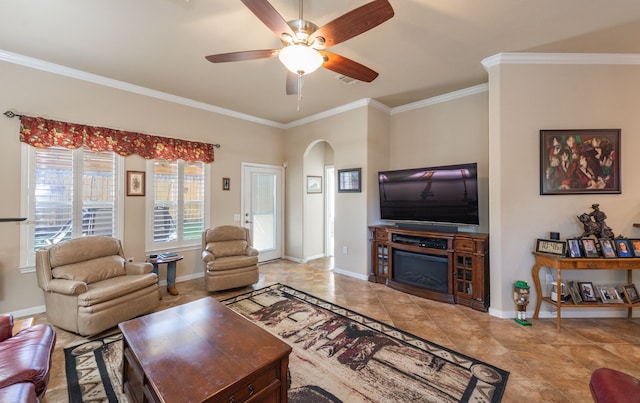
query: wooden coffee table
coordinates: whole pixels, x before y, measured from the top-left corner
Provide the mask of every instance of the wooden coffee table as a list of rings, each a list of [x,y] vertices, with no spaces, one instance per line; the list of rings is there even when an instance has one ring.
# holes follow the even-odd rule
[[[241,402],[287,402],[287,370],[291,347],[274,336],[212,298],[208,297],[196,301],[120,323],[119,327],[123,335],[123,388],[130,400],[134,402]]]

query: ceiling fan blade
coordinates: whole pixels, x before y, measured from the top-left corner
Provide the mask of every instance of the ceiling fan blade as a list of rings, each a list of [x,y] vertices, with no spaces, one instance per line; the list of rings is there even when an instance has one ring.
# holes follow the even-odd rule
[[[345,57],[326,51],[319,51],[325,59],[325,61],[322,67],[343,75],[365,82],[371,82],[377,78],[378,73],[363,65]]]
[[[324,38],[325,48],[338,44],[373,28],[379,25],[394,16],[394,10],[387,0],[375,0],[351,11],[341,16],[326,24],[310,35],[308,43],[311,44],[319,37]]]
[[[242,0],[245,6],[259,18],[278,38],[283,39],[283,34],[287,34],[292,38],[296,37],[294,32],[287,22],[267,0]]]
[[[298,75],[287,70],[286,83],[286,94],[289,95],[296,95],[299,93],[298,84],[299,84],[298,79]]]
[[[269,49],[265,50],[259,50],[245,51],[226,53],[206,56],[205,58],[209,61],[213,63],[231,62],[240,61],[259,59],[276,57],[279,53],[279,49]]]

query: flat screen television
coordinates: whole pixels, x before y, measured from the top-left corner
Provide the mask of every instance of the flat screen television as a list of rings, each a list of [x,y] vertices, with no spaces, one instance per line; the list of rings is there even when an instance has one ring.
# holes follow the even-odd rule
[[[478,194],[477,163],[385,171],[378,173],[379,182],[380,210],[381,220],[474,225],[479,225]]]

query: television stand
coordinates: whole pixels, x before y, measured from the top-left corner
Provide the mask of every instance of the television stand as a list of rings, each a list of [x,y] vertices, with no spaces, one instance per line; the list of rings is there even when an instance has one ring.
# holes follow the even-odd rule
[[[395,226],[370,226],[371,266],[368,281],[380,283],[407,293],[442,302],[465,305],[478,310],[486,312],[489,306],[489,259],[488,234],[402,228]]]

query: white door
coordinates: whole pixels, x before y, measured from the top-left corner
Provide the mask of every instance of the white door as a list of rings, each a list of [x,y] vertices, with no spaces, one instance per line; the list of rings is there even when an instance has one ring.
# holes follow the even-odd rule
[[[266,165],[243,163],[242,192],[241,225],[250,230],[254,248],[259,249],[259,261],[262,262],[282,258],[283,230],[283,210],[284,190],[283,183],[284,169],[281,167]]]

